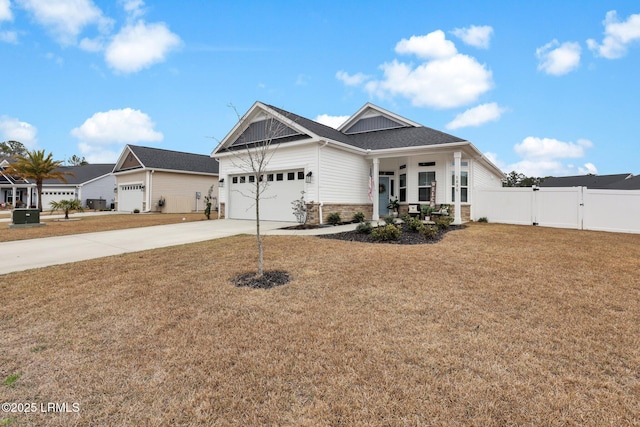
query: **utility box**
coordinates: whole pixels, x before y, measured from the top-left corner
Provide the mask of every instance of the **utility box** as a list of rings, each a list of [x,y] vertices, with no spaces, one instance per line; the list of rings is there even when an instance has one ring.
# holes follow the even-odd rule
[[[104,199],[87,199],[87,207],[94,210],[106,210],[106,200]]]
[[[13,224],[19,225],[22,224],[40,224],[40,213],[38,209],[19,208],[13,210],[12,217]]]

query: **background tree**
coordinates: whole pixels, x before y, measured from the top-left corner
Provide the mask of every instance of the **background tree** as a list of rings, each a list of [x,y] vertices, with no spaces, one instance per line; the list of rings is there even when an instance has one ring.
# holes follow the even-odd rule
[[[77,155],[73,155],[71,158],[67,159],[67,164],[71,166],[81,166],[90,164],[86,161],[85,156],[81,157]]]
[[[519,173],[515,171],[511,171],[503,181],[503,187],[526,187],[539,186],[543,182],[545,178],[537,177],[528,177],[522,173]]]
[[[62,162],[53,160],[52,153],[46,155],[44,150],[36,150],[30,151],[28,149],[26,155],[19,155],[15,157],[16,161],[8,166],[5,173],[12,175],[18,176],[25,179],[33,179],[36,183],[39,212],[42,212],[42,187],[44,179],[56,179],[66,183],[66,176],[76,176],[72,173],[58,170]]]
[[[6,158],[18,156],[23,156],[27,154],[27,150],[25,146],[19,141],[9,140],[10,141],[0,142],[0,158]]]
[[[71,200],[50,201],[51,213],[58,210],[63,210],[65,214],[65,219],[69,220],[69,211],[73,210],[75,211],[84,212],[82,205],[80,200],[69,199]]]
[[[242,147],[243,148],[232,151],[234,155],[233,165],[249,175],[253,180],[253,184],[248,194],[241,193],[244,197],[248,197],[252,199],[255,207],[256,229],[258,256],[258,270],[256,278],[261,279],[264,273],[263,251],[262,238],[260,231],[260,201],[269,184],[265,174],[269,163],[277,148],[277,144],[272,145],[273,140],[278,137],[282,136],[287,126],[268,112],[264,111],[266,117],[258,123],[263,126],[262,133],[265,137],[260,141],[243,141],[243,136],[233,145]],[[240,122],[241,118],[233,103],[228,106],[233,109]]]

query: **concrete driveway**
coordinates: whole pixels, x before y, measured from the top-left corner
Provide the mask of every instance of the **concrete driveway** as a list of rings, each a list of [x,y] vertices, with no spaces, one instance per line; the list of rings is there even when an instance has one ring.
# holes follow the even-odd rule
[[[255,234],[255,221],[226,220],[202,221],[91,233],[0,243],[1,252],[0,259],[0,275],[13,272],[127,253],[209,240],[241,234]],[[263,221],[260,230],[268,233],[293,224],[287,222]]]

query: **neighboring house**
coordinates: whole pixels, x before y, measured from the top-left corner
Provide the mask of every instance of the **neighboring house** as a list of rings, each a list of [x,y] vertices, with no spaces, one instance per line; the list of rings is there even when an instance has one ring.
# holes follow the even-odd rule
[[[66,175],[66,183],[55,179],[51,179],[43,181],[42,198],[42,206],[44,210],[49,210],[51,201],[72,200],[80,200],[83,207],[95,208],[93,206],[89,206],[86,200],[104,200],[103,204],[110,209],[113,202],[113,190],[115,183],[115,178],[112,172],[114,164],[89,164],[78,166],[62,166],[57,170],[71,173],[74,175]]]
[[[37,198],[36,183],[29,180],[6,174],[4,171],[13,160],[4,158],[0,160],[0,208],[13,207],[17,205],[22,207],[35,206]]]
[[[630,176],[623,180],[615,182],[608,187],[609,189],[626,190],[640,190],[640,176],[636,175],[637,176]]]
[[[249,171],[240,166],[250,147],[272,138],[271,150],[275,150],[267,165],[266,180],[270,183],[260,201],[262,220],[295,221],[291,201],[300,198],[302,190],[309,209],[309,222],[314,223],[325,223],[329,214],[336,212],[345,220],[350,220],[354,212],[362,211],[366,217],[375,220],[390,213],[387,207],[391,199],[399,198],[402,211],[408,211],[408,204],[453,205],[455,224],[470,219],[476,188],[502,186],[503,172],[491,162],[469,141],[426,127],[369,103],[365,105],[337,129],[257,101],[210,155],[220,161],[220,217],[250,219],[255,217],[253,197],[247,197],[253,186]],[[266,125],[272,120],[282,123],[281,129],[274,135],[265,134]]]
[[[126,145],[113,170],[116,178],[116,187],[113,189],[117,211],[131,212],[137,209],[141,212],[185,213],[204,210],[206,206],[205,197],[213,185],[212,197],[217,198],[213,202],[213,208],[217,207],[218,185],[218,162],[209,156],[131,145]]]
[[[597,175],[591,174],[576,176],[552,177],[545,178],[543,182],[540,183],[540,187],[586,187],[592,189],[612,189],[617,183],[621,183],[634,175],[627,173],[625,174],[603,175]]]

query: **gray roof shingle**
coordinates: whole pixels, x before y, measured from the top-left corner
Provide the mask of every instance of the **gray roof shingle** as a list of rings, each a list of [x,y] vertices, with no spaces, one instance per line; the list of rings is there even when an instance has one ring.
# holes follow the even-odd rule
[[[67,180],[66,184],[71,185],[77,185],[85,183],[101,176],[106,175],[112,172],[114,164],[87,164],[89,165],[75,166],[63,166],[57,169],[57,171],[72,172],[75,176],[66,175]],[[46,185],[65,184],[64,182],[56,179],[48,179],[42,183]]]
[[[195,154],[141,146],[127,145],[138,158],[144,166],[149,169],[160,169],[215,174],[219,174],[219,163],[208,155]]]
[[[576,176],[550,177],[545,179],[540,185],[540,187],[576,187],[581,186],[593,189],[602,189],[611,188],[610,186],[616,183],[624,180],[632,174],[627,173],[625,174],[603,175],[590,175],[592,174]]]

